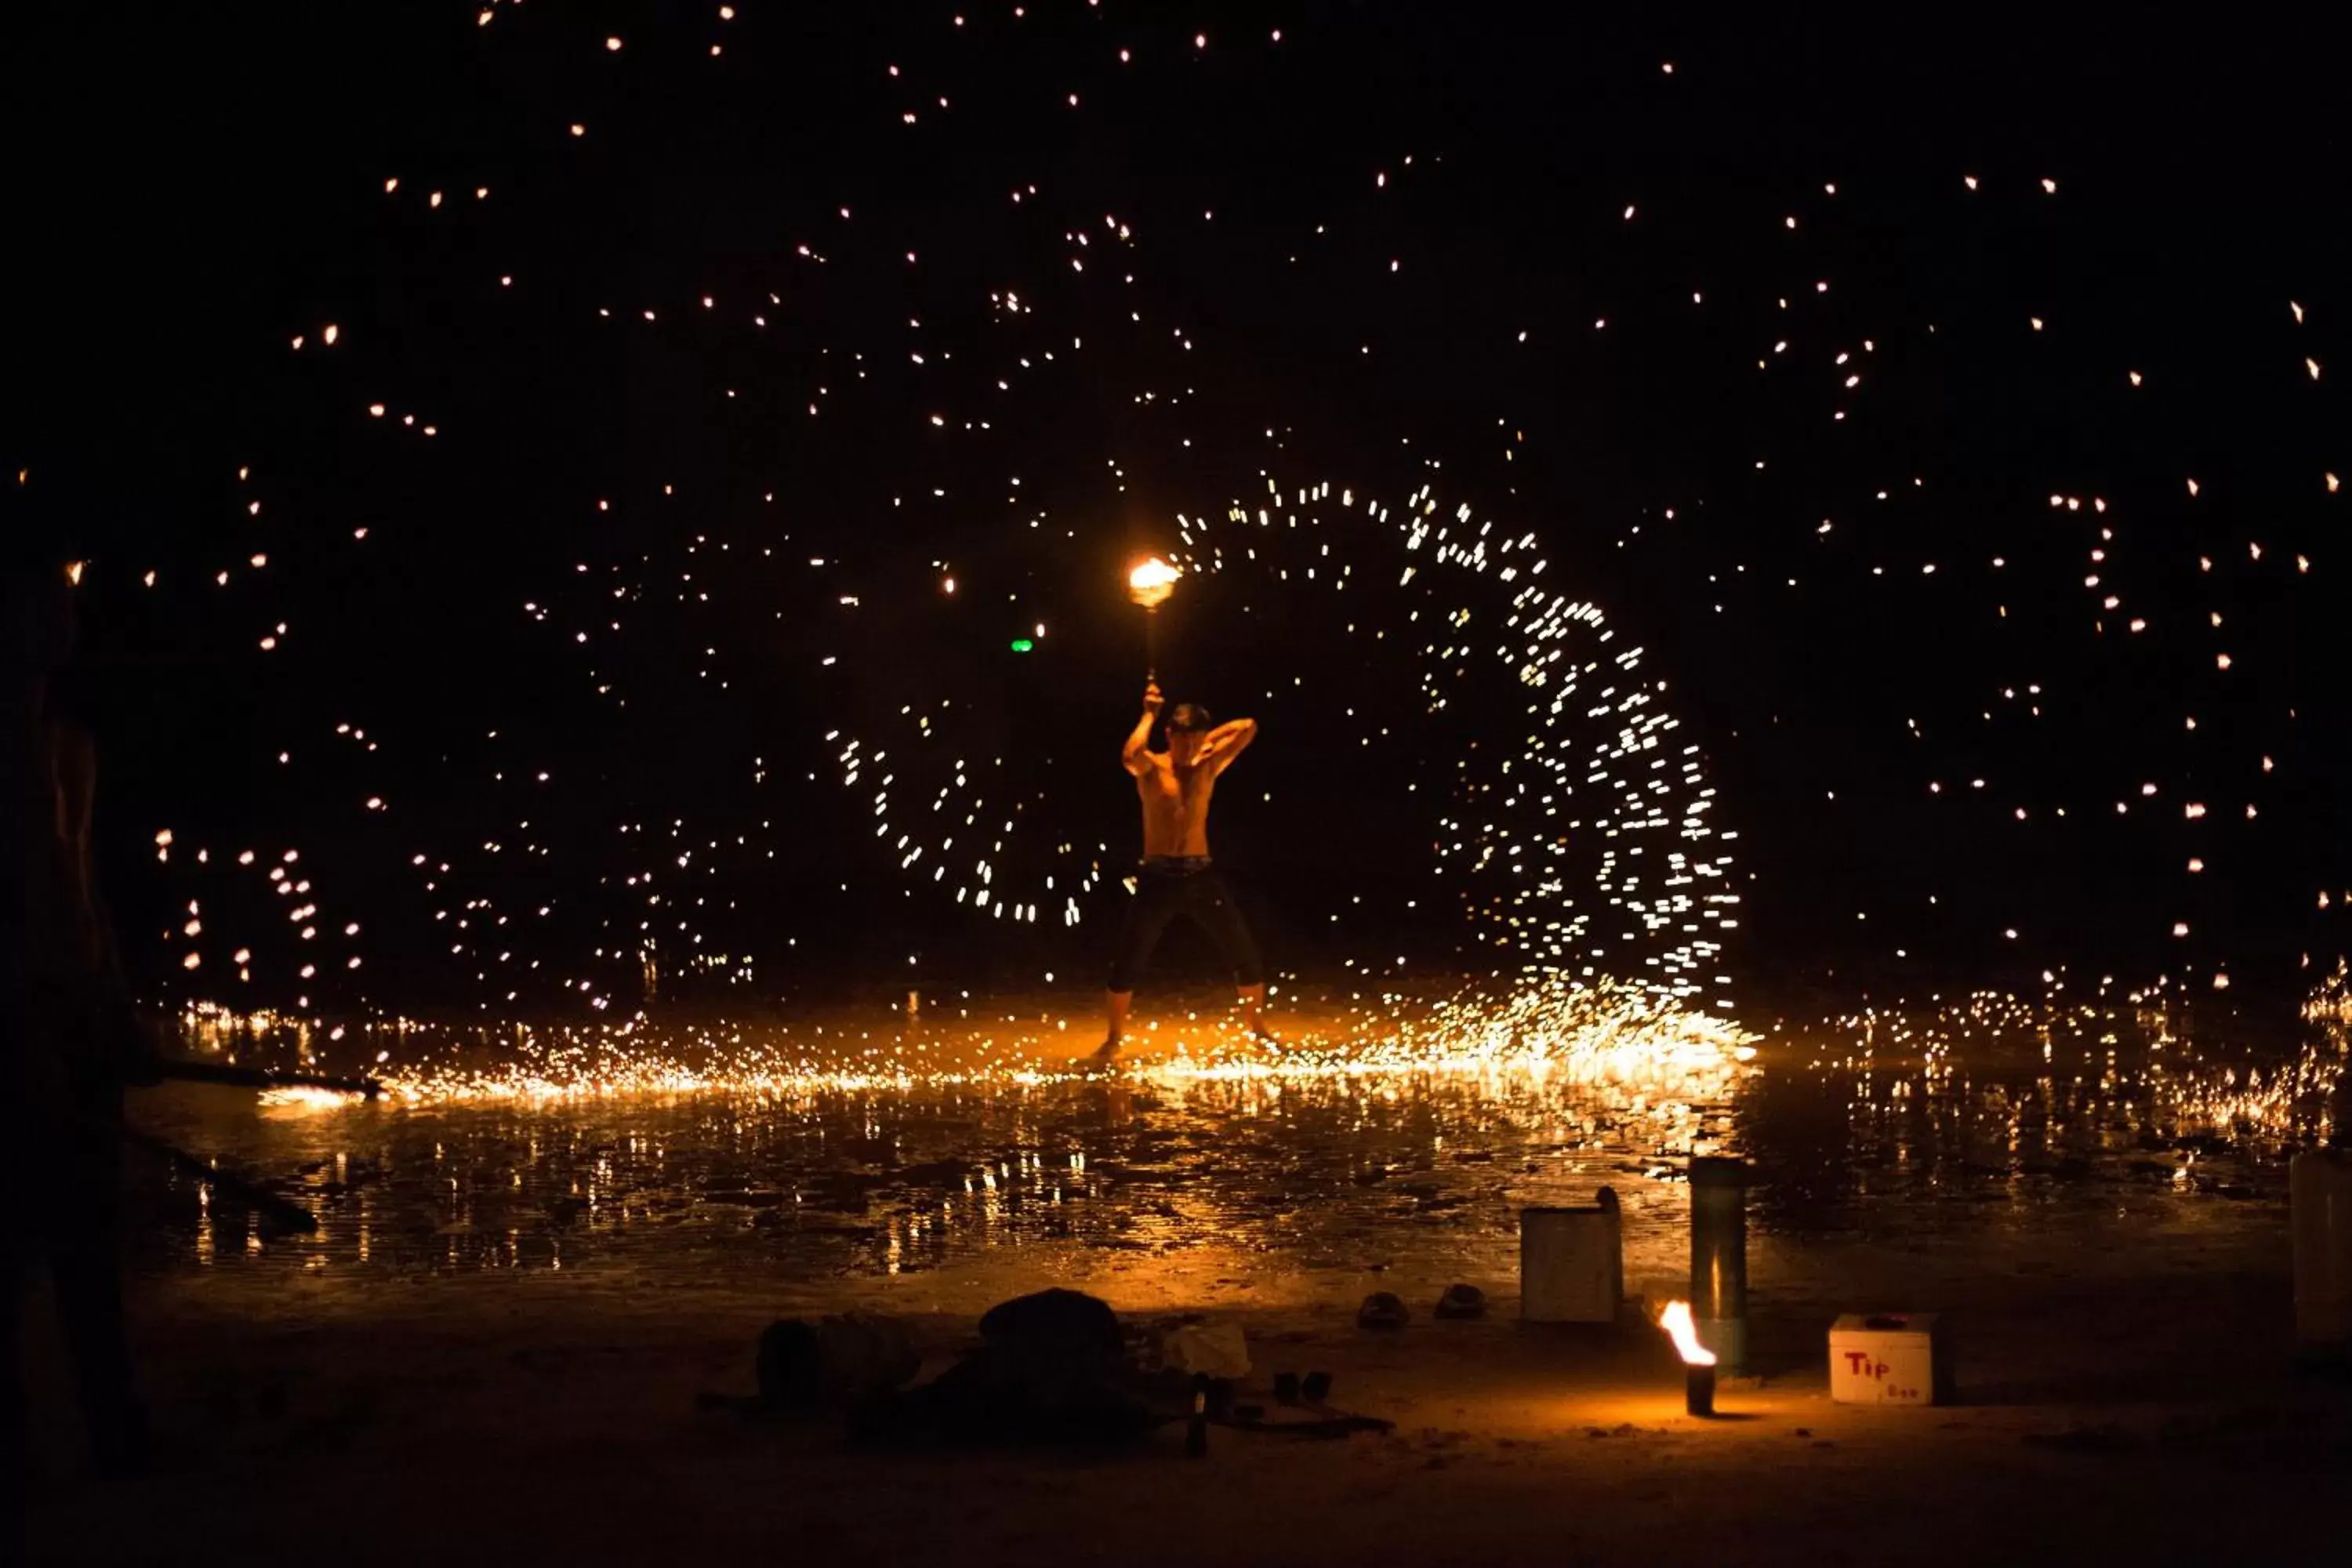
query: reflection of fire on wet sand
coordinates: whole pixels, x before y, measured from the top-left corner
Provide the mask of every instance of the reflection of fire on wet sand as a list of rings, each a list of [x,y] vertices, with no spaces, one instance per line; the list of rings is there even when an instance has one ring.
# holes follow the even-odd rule
[[[2324,1133],[2347,1031],[2323,1017],[2298,1041],[2221,1037],[2143,1009],[1978,996],[1745,1036],[1722,1021],[1587,995],[1382,994],[1284,999],[1291,1045],[1269,1050],[1244,1038],[1221,1005],[1168,1005],[1116,1075],[1084,1071],[1091,1019],[1076,998],[929,996],[912,1026],[896,1007],[741,1023],[631,1020],[610,1027],[350,1026],[339,1041],[207,1014],[184,1042],[191,1054],[385,1077],[390,1089],[373,1105],[297,1090],[263,1108],[213,1089],[142,1095],[136,1112],[256,1173],[295,1172],[285,1190],[319,1214],[319,1237],[257,1255],[261,1270],[415,1266],[575,1269],[622,1251],[691,1269],[697,1237],[727,1236],[756,1256],[832,1276],[1045,1266],[1047,1258],[1203,1259],[1221,1240],[1240,1249],[1209,1272],[1248,1274],[1258,1295],[1290,1268],[1313,1275],[1371,1255],[1451,1273],[1515,1247],[1517,1205],[1583,1204],[1605,1183],[1625,1199],[1629,1268],[1677,1255],[1686,1158],[1731,1153],[1754,1163],[1764,1234],[1949,1239],[2079,1214],[2226,1229],[2284,1188],[2283,1153]]]

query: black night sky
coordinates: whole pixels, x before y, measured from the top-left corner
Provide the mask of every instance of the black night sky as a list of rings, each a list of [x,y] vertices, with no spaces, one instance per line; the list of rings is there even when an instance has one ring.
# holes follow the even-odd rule
[[[2291,996],[2341,948],[2347,758],[2336,608],[2347,519],[2345,145],[2326,39],[2210,13],[2193,28],[1885,10],[1860,26],[1822,16],[1389,5],[854,6],[530,5],[41,5],[9,21],[7,522],[85,558],[86,694],[109,766],[101,824],[128,955],[143,986],[315,1009],[633,1005],[646,936],[673,969],[751,953],[763,998],[924,981],[1094,983],[1108,889],[1058,918],[1075,868],[1131,856],[1132,804],[1111,762],[1143,665],[1124,564],[1197,520],[1324,482],[1396,504],[1420,488],[1540,547],[1549,589],[1598,604],[1699,751],[1744,906],[1727,968],[1755,989],[2033,985],[2043,969]],[[1491,966],[1434,852],[1471,756],[1519,743],[1492,693],[1428,714],[1390,554],[1370,541],[1349,597],[1250,569],[1192,581],[1164,616],[1173,690],[1265,728],[1219,816],[1219,848],[1283,970],[1399,959]],[[979,918],[892,843],[930,832],[950,751],[1021,826],[994,863],[1009,885],[1063,878],[1036,922]],[[938,756],[906,766],[877,842],[871,774],[845,788],[841,744],[945,700]],[[289,848],[318,889],[309,949],[261,877]],[[1368,656],[1351,624],[1400,630]]]

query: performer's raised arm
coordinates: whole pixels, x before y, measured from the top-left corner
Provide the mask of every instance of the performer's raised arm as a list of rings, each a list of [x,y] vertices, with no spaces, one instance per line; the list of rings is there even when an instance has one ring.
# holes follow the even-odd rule
[[[1255,720],[1245,718],[1228,721],[1211,731],[1203,739],[1197,758],[1198,763],[1220,773],[1255,739],[1258,728]]]
[[[1124,744],[1121,758],[1123,768],[1132,775],[1140,776],[1150,770],[1149,742],[1152,728],[1165,700],[1155,681],[1148,684],[1144,696],[1141,715]]]

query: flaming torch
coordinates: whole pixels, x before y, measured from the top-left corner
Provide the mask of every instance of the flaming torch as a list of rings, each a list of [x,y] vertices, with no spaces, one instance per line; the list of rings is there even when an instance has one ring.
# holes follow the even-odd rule
[[[1702,1417],[1714,1415],[1717,1355],[1699,1342],[1689,1302],[1677,1300],[1666,1305],[1659,1324],[1671,1337],[1686,1368],[1686,1408],[1689,1415]]]
[[[1156,611],[1171,595],[1180,574],[1177,569],[1156,556],[1143,561],[1131,570],[1129,580],[1130,599],[1146,611],[1148,680],[1156,680],[1157,646]]]

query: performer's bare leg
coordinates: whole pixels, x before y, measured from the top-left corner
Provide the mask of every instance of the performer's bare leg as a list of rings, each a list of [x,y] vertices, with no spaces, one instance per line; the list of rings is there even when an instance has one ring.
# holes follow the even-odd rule
[[[1260,1040],[1274,1042],[1277,1037],[1266,1027],[1265,1020],[1265,984],[1262,982],[1240,987],[1239,997],[1244,1007],[1246,1026],[1251,1035]]]
[[[1133,996],[1132,991],[1123,992],[1106,992],[1108,1020],[1108,1031],[1106,1039],[1090,1058],[1100,1065],[1117,1060],[1122,1047],[1124,1032]]]

